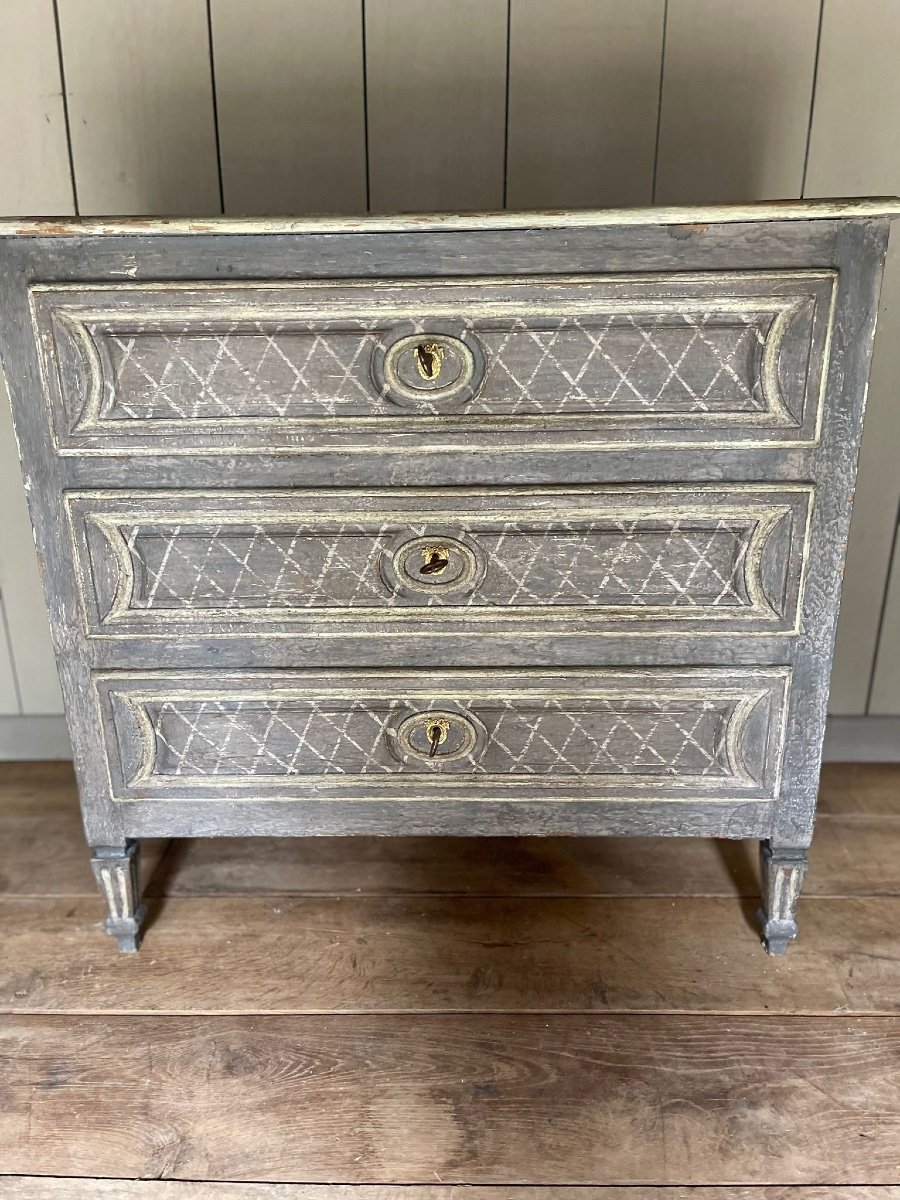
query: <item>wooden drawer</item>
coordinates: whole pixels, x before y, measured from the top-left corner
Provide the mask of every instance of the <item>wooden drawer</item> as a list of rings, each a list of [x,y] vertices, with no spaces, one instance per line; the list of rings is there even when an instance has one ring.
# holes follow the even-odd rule
[[[312,492],[72,492],[65,494],[87,629],[94,638],[308,636],[429,634],[660,633],[795,633],[798,627],[805,549],[814,492],[810,486],[745,485],[728,487],[662,487],[337,490]]]
[[[778,793],[790,669],[748,668],[551,671],[378,671],[190,673],[116,672],[94,675],[107,741],[112,792],[114,799],[308,799],[337,801],[430,799],[480,801],[560,799],[574,802],[633,799],[715,801],[774,800]]]
[[[67,454],[291,453],[316,449],[451,448],[535,449],[814,444],[819,437],[824,360],[831,326],[836,275],[831,271],[748,271],[682,275],[424,281],[38,286],[30,292],[57,452]]]

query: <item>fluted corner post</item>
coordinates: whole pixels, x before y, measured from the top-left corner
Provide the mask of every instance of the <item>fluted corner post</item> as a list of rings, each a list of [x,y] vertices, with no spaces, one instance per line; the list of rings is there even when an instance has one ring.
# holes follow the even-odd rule
[[[139,949],[141,938],[141,926],[147,909],[140,902],[139,866],[139,841],[129,840],[122,846],[103,846],[93,847],[91,865],[101,893],[107,904],[106,930],[116,939],[120,952],[134,952]]]
[[[797,937],[796,909],[808,863],[808,854],[806,848],[791,848],[775,846],[771,841],[762,841],[760,849],[762,904],[759,915],[763,943],[768,954],[773,955],[784,954],[790,941]]]

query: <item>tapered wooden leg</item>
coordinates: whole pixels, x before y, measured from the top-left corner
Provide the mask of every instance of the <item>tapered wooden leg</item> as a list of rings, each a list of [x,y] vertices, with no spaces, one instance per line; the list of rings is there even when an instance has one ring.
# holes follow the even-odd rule
[[[807,850],[800,848],[787,848],[774,846],[771,841],[762,841],[761,846],[761,864],[762,906],[759,913],[763,944],[770,955],[785,954],[789,942],[797,936],[796,909],[808,863]]]
[[[129,840],[122,847],[93,847],[92,867],[100,890],[106,902],[108,914],[106,924],[107,931],[116,938],[119,950],[125,952],[134,952],[139,949],[141,937],[141,925],[146,912],[145,906],[140,903],[139,872],[139,844],[137,840]]]

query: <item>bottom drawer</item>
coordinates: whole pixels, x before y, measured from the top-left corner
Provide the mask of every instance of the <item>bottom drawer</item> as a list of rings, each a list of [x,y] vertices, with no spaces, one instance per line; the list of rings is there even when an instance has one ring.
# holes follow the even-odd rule
[[[577,671],[448,670],[392,671],[113,672],[95,675],[106,734],[113,799],[121,801],[270,800],[359,801],[573,802],[638,800],[695,802],[774,801],[778,794],[790,669],[739,667],[724,669],[600,669]]]

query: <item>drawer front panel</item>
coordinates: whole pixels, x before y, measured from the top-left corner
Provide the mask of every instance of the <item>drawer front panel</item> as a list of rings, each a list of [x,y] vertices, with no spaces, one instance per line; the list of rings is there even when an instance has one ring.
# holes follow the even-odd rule
[[[63,453],[293,452],[317,448],[381,448],[385,439],[439,450],[435,436],[474,446],[518,446],[574,444],[583,448],[696,444],[722,447],[761,443],[813,444],[818,435],[824,361],[830,328],[835,276],[829,272],[744,272],[683,276],[307,284],[44,286],[32,290],[32,305],[58,450]]]
[[[398,489],[387,491],[66,493],[88,632],[94,636],[238,636],[419,631],[539,632],[796,632],[812,494],[810,486],[697,488],[515,489]]]
[[[117,799],[209,797],[350,799],[385,798],[539,799],[593,800],[607,798],[774,800],[778,790],[789,668],[675,669],[483,672],[476,676],[441,670],[413,675],[396,672],[299,672],[215,674],[108,673],[95,677],[108,739],[113,793]]]

